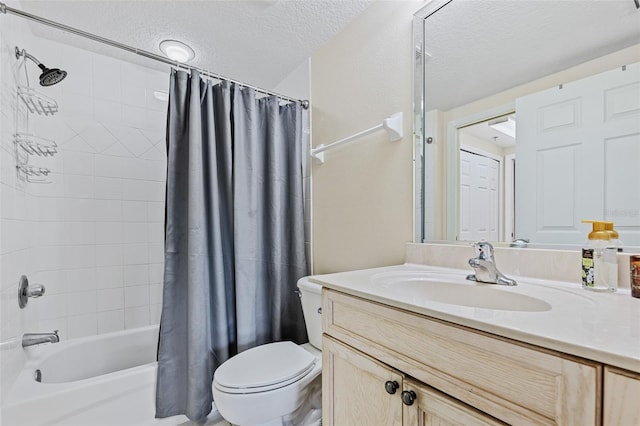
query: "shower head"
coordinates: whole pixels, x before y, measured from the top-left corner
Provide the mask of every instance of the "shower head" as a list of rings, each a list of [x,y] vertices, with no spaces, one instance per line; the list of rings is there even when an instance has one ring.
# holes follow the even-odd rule
[[[43,86],[50,86],[56,84],[61,81],[66,77],[67,73],[66,71],[56,68],[50,69],[41,64],[37,66],[39,66],[43,72],[42,73],[39,78],[40,84]]]
[[[35,63],[42,71],[42,72],[39,78],[40,84],[42,86],[50,86],[58,83],[64,79],[67,75],[66,71],[56,68],[48,68],[34,57],[26,52],[26,50],[20,49],[16,45],[15,50],[16,59],[18,59],[22,56],[29,59]]]

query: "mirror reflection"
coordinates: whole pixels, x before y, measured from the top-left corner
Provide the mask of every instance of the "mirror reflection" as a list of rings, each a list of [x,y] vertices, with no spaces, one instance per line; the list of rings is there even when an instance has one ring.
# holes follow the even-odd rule
[[[533,243],[572,245],[584,242],[589,227],[581,223],[582,219],[613,221],[625,245],[640,246],[640,24],[640,11],[631,0],[564,2],[517,1],[505,0],[474,2],[460,0],[432,2],[416,15],[416,113],[420,118],[418,153],[423,161],[417,165],[419,189],[417,204],[421,207],[418,239],[429,240],[439,239],[470,241],[529,241]]]

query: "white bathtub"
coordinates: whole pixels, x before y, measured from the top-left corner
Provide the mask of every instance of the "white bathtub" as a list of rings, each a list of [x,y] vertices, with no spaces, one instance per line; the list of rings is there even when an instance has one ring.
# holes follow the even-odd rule
[[[158,325],[66,341],[55,344],[46,344],[25,348],[27,360],[24,368],[3,404],[1,424],[5,426],[34,425],[95,426],[179,425],[189,420],[183,415],[164,419],[155,419],[156,354],[157,350]],[[36,369],[41,371],[42,382],[35,381]],[[216,413],[212,413],[210,424],[219,420]]]

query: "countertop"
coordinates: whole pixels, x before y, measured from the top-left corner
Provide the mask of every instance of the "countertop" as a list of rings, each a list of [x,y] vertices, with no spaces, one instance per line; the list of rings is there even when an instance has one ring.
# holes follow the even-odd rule
[[[514,276],[518,286],[507,286],[476,283],[464,279],[472,271],[415,264],[405,264],[395,266],[311,276],[310,280],[328,288],[412,312],[523,342],[640,373],[640,299],[632,298],[626,288],[615,293],[598,293],[585,290],[578,284]],[[431,280],[478,287],[469,290],[469,294],[478,294],[482,299],[485,289],[489,291],[497,309],[483,308],[434,301],[432,296],[426,296],[420,286],[428,286],[429,282],[421,282],[414,286],[421,276]],[[533,304],[535,312],[511,310],[511,295],[502,296],[499,292],[516,293],[536,299]],[[405,277],[402,286],[393,285],[394,278]],[[450,296],[442,298],[448,301]]]

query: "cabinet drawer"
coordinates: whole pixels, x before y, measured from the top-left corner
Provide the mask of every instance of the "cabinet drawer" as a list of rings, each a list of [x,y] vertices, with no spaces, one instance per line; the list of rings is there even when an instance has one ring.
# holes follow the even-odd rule
[[[324,288],[323,293],[323,331],[381,361],[505,422],[515,424],[568,424],[593,425],[599,423],[599,382],[602,368],[596,363],[582,362],[574,358],[539,349],[480,332],[334,291]]]

